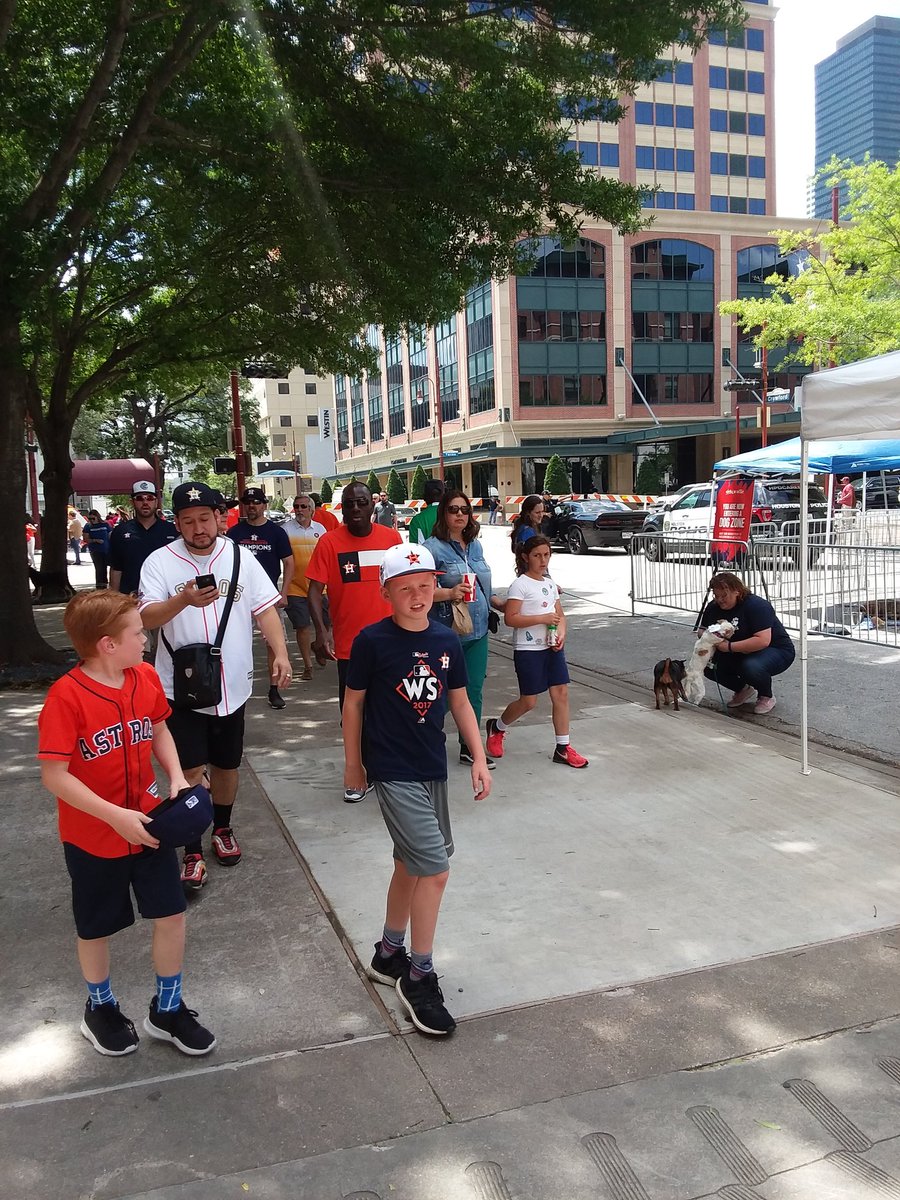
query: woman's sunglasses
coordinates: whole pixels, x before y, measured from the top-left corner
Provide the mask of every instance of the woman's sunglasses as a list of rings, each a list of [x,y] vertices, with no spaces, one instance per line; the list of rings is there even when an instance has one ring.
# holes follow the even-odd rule
[[[472,510],[471,506],[453,505],[447,505],[447,506],[445,511],[449,514],[456,515],[461,514],[471,514]]]

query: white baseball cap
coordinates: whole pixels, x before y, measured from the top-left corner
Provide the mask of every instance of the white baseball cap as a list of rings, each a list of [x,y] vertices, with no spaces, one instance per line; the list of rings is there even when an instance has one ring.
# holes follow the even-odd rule
[[[436,564],[430,551],[423,546],[404,543],[391,547],[386,551],[380,567],[380,581],[383,586],[390,579],[411,574],[426,572],[437,575]]]
[[[131,492],[132,497],[143,495],[151,495],[156,496],[157,492],[156,485],[150,481],[140,480],[134,483]]]

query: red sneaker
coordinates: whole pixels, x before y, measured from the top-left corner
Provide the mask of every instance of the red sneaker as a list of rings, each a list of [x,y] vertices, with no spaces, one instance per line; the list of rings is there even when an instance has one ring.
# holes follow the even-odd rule
[[[181,873],[181,881],[185,891],[198,891],[207,883],[207,869],[202,855],[194,853],[188,853],[184,857]]]
[[[557,745],[553,755],[552,762],[576,768],[584,768],[589,765],[589,761],[575,750],[571,745]]]
[[[241,859],[241,850],[230,827],[221,827],[213,831],[212,844],[214,852],[219,863],[224,866],[236,865]]]
[[[505,731],[502,732],[497,729],[497,724],[496,719],[491,718],[486,721],[486,742],[485,744],[486,754],[489,758],[496,759],[502,758],[504,754],[504,745]]]

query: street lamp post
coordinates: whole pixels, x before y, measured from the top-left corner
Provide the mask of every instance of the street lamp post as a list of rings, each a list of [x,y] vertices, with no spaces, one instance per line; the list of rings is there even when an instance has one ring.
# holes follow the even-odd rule
[[[233,370],[230,373],[234,452],[238,497],[242,495],[245,489],[246,481],[241,410],[240,405],[239,376],[237,371]]]

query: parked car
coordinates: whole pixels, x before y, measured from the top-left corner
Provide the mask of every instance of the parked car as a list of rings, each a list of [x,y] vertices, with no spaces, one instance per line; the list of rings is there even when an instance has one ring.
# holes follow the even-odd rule
[[[665,536],[648,541],[644,547],[648,558],[655,562],[671,554],[700,554],[706,552],[706,543],[712,535],[715,514],[712,483],[691,485],[680,499],[660,512],[647,514],[641,532],[661,533]],[[800,478],[767,477],[754,480],[754,494],[751,515],[751,537],[764,554],[766,541],[781,542],[786,538],[797,543],[797,550],[790,553],[794,561],[799,562]],[[818,559],[824,546],[824,523],[827,517],[827,497],[818,485],[806,484],[813,542],[810,558],[811,563]]]
[[[680,487],[674,491],[663,496],[659,496],[653,503],[649,504],[645,510],[647,514],[654,514],[661,513],[665,507],[670,507],[696,485],[687,484]]]
[[[266,517],[276,524],[283,524],[287,519],[287,515],[285,512],[277,510],[267,510]]]
[[[900,475],[884,473],[883,477],[879,474],[870,474],[866,476],[865,487],[865,506],[867,510],[874,509],[896,508],[900,507]],[[853,482],[856,499],[856,506],[862,509],[863,493],[863,479],[859,478]]]
[[[404,505],[396,505],[397,525],[398,529],[407,529],[412,519],[418,510],[412,506]]]
[[[548,535],[554,544],[575,554],[581,554],[592,548],[620,548],[628,551],[632,537],[640,531],[644,516],[643,512],[633,510],[624,502],[602,499],[601,500],[565,501],[555,506],[553,514],[547,525]]]

